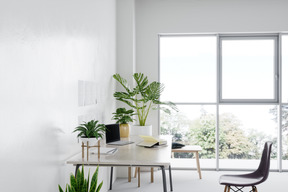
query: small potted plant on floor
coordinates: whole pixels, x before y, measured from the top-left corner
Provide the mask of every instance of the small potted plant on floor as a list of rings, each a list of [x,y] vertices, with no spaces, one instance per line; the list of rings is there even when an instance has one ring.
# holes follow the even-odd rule
[[[77,137],[81,139],[81,141],[85,143],[89,142],[89,144],[91,144],[95,143],[99,140],[103,138],[106,128],[104,124],[99,124],[97,120],[92,120],[88,122],[85,122],[79,126],[76,127],[73,132],[78,132],[78,133]]]
[[[111,118],[114,120],[116,120],[116,123],[120,124],[120,137],[126,138],[124,137],[129,137],[130,129],[130,125],[127,123],[132,122],[133,122],[134,119],[131,117],[136,114],[134,112],[132,109],[128,110],[127,110],[124,108],[118,108],[114,114],[113,112],[114,116]]]
[[[77,172],[77,177],[72,174],[70,176],[70,184],[66,184],[65,191],[66,192],[100,192],[101,187],[102,189],[103,181],[98,185],[97,183],[98,181],[98,175],[99,167],[96,169],[90,181],[90,176],[90,170],[88,174],[88,179],[85,178],[84,173],[84,166],[82,166],[82,172],[79,168]],[[64,192],[60,185],[58,185],[59,192]]]

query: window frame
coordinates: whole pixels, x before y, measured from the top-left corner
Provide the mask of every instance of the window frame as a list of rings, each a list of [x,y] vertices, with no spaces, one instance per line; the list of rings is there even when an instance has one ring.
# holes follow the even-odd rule
[[[216,100],[207,102],[199,101],[201,102],[195,101],[191,101],[177,102],[173,101],[173,103],[178,104],[200,104],[198,103],[205,104],[216,104],[218,100],[218,85],[217,81],[218,77],[217,78],[218,72],[218,62],[217,64],[218,58],[218,35],[213,33],[194,34],[185,34],[187,33],[179,34],[172,34],[166,33],[168,34],[160,34],[162,33],[158,34],[158,81],[161,82],[161,57],[160,59],[161,51],[161,38],[172,37],[214,37],[216,38],[215,45],[216,54],[215,67],[216,71],[215,82],[216,93],[215,94],[215,99]]]
[[[215,158],[216,166],[211,170],[223,170],[219,166],[219,110],[220,106],[225,105],[255,105],[253,104],[265,105],[274,104],[278,106],[278,122],[277,155],[277,161],[278,167],[274,170],[288,172],[288,167],[283,168],[282,161],[283,146],[282,141],[282,117],[282,109],[281,111],[283,105],[288,105],[288,102],[282,101],[282,89],[284,89],[282,85],[282,48],[282,36],[288,36],[288,32],[257,33],[249,32],[247,33],[159,33],[158,36],[158,81],[160,82],[161,71],[160,62],[160,38],[167,36],[217,36],[216,49],[217,61],[216,81],[215,83],[217,87],[216,92],[217,90],[216,96],[217,98],[215,103],[205,102],[181,102],[173,103],[181,105],[216,105],[216,128],[215,132],[216,136],[215,146],[216,160]],[[277,40],[275,44],[275,50],[278,50],[275,54],[275,59],[277,60],[276,64],[275,72],[277,72],[276,81],[275,80],[276,86],[275,97],[278,98],[274,101],[254,100],[250,100],[250,102],[241,100],[237,102],[235,101],[224,102],[220,102],[220,91],[219,87],[220,83],[220,71],[219,67],[220,63],[220,55],[219,51],[220,47],[220,37],[236,37],[241,37],[275,37]],[[160,116],[160,112],[158,109],[158,132],[160,135],[160,123],[161,125]],[[230,168],[227,170],[234,170],[236,169]]]
[[[219,103],[239,103],[243,104],[248,103],[279,103],[279,61],[278,57],[279,53],[279,34],[237,34],[235,35],[219,35],[218,52],[219,61],[218,66],[218,71],[219,75],[218,80],[219,80],[218,89]],[[273,99],[223,99],[222,94],[223,91],[222,86],[222,74],[223,76],[222,69],[223,69],[222,62],[222,44],[223,40],[262,40],[260,39],[266,40],[264,39],[269,39],[274,41],[274,80],[273,85],[274,83]]]

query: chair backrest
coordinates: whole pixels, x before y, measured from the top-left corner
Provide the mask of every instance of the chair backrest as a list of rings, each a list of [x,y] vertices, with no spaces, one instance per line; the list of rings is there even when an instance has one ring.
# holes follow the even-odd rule
[[[270,157],[272,146],[272,142],[269,141],[265,143],[264,148],[263,150],[261,160],[258,169],[254,172],[256,176],[263,177],[259,183],[263,182],[268,178],[270,167]]]

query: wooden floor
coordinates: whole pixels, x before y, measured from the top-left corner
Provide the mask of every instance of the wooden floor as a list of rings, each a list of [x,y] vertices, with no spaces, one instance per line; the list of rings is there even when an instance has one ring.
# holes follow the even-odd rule
[[[202,171],[202,179],[200,180],[196,171],[176,170],[172,170],[174,192],[223,192],[225,187],[218,184],[218,179],[220,175],[225,174],[244,173],[246,172],[226,172],[206,171]],[[137,179],[133,178],[131,183],[128,183],[127,178],[118,178],[113,185],[113,189],[109,192],[162,192],[163,190],[161,172],[157,171],[155,174],[154,183],[150,183],[150,172],[141,172],[141,186],[139,189],[137,186]],[[275,172],[271,172],[266,182],[258,186],[258,192],[273,192],[276,188],[278,192],[287,192],[288,172],[279,173]],[[166,172],[167,178],[167,183],[169,184],[168,176],[168,172]],[[249,192],[248,187],[245,191]],[[169,185],[166,188],[170,189]]]

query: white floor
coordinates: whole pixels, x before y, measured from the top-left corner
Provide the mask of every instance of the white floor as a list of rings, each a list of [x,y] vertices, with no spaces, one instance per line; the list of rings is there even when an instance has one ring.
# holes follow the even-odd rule
[[[200,180],[196,171],[192,170],[172,170],[173,190],[175,192],[224,192],[224,187],[219,185],[218,180],[219,176],[223,174],[246,173],[244,172],[238,172],[206,171],[202,171],[202,179]],[[160,171],[156,171],[155,176],[154,183],[150,183],[150,172],[141,172],[141,186],[139,189],[137,186],[137,179],[133,178],[131,183],[128,183],[127,178],[118,178],[113,185],[113,189],[109,192],[163,192],[162,176]],[[288,172],[277,173],[279,172],[271,172],[267,180],[263,183],[257,186],[259,192],[287,192],[288,180]],[[166,170],[167,182],[167,188],[169,192],[170,190],[168,172]],[[251,189],[246,188],[245,192]]]

